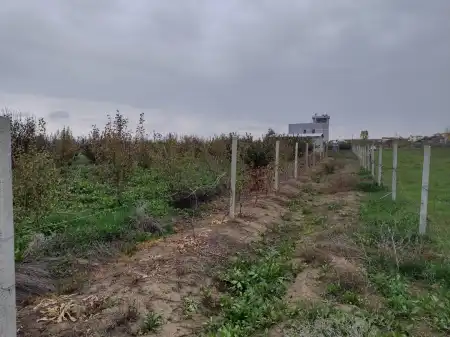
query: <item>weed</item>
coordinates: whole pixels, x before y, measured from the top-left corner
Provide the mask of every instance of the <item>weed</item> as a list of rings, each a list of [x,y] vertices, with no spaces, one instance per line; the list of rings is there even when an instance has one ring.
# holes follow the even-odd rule
[[[336,299],[340,302],[346,304],[356,305],[360,305],[362,303],[360,298],[357,293],[351,290],[346,289],[339,283],[332,283],[327,286],[327,289],[326,294]]]
[[[327,216],[316,216],[311,219],[311,223],[316,226],[324,226],[327,222]]]
[[[300,197],[298,197],[289,200],[288,208],[290,212],[294,212],[298,210],[304,202],[303,201]]]
[[[345,337],[343,336],[356,337],[365,336],[369,337],[388,336],[395,336],[383,334],[383,330],[378,327],[377,317],[374,317],[363,311],[350,313],[323,306],[315,306],[311,308],[302,308],[296,318],[292,320],[283,328],[284,336],[316,336],[321,337],[330,336]]]
[[[188,318],[189,318],[195,313],[198,311],[199,303],[199,301],[191,297],[184,297],[183,300],[183,315]]]
[[[201,289],[201,302],[204,308],[208,309],[206,310],[214,311],[214,312],[220,309],[219,297],[218,296],[214,296],[213,293],[212,289],[209,287],[205,287]]]
[[[247,336],[271,326],[282,319],[288,312],[286,304],[282,299],[287,289],[287,282],[292,280],[295,272],[289,260],[293,252],[293,245],[285,238],[275,244],[267,238],[260,244],[255,247],[251,254],[239,255],[220,276],[220,280],[225,287],[227,293],[220,298],[221,310],[219,316],[210,322],[206,332],[206,336]],[[282,231],[286,228],[282,227],[277,230],[284,238],[287,232]]]
[[[157,332],[160,327],[161,327],[163,323],[163,319],[161,315],[153,311],[149,311],[146,315],[142,323],[141,328],[141,332],[145,333],[152,332]]]

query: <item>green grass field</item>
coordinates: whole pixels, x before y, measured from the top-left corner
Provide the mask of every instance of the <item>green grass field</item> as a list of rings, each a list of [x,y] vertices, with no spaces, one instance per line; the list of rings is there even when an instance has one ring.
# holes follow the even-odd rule
[[[383,149],[384,188],[380,189],[365,171],[360,172],[366,192],[370,192],[362,201],[360,216],[362,225],[356,235],[356,239],[369,253],[366,257],[365,264],[371,283],[378,295],[383,298],[386,307],[382,314],[384,319],[393,323],[392,328],[395,332],[392,336],[448,336],[450,331],[450,262],[448,258],[450,251],[450,184],[450,177],[447,172],[450,167],[450,149],[442,148],[432,148],[430,171],[427,236],[418,236],[423,158],[423,149],[399,148],[398,153],[397,182],[397,201],[393,202],[387,191],[391,190],[392,174],[392,150]],[[378,164],[378,152],[374,160]]]
[[[436,147],[431,149],[428,213],[429,221],[427,230],[429,234],[443,244],[447,242],[448,249],[450,250],[450,148],[440,148]],[[423,160],[423,149],[399,148],[398,153],[397,180],[397,199],[402,205],[405,212],[419,215],[420,204]],[[383,184],[391,191],[393,153],[391,149],[383,149]],[[376,175],[378,171],[378,152],[375,155]]]

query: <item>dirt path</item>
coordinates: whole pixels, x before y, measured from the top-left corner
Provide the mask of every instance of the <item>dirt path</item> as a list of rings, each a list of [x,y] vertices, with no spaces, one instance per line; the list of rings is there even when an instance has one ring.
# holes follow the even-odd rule
[[[323,173],[312,177],[309,190],[303,197],[300,203],[306,214],[304,220],[305,224],[304,235],[297,243],[295,258],[302,262],[304,267],[289,288],[285,300],[294,307],[300,304],[301,308],[317,308],[310,311],[304,311],[309,313],[314,312],[317,317],[308,320],[303,317],[287,320],[272,328],[269,333],[269,337],[294,336],[372,336],[372,328],[369,322],[360,320],[351,314],[355,307],[352,302],[359,300],[353,294],[363,294],[368,301],[366,305],[375,311],[380,309],[378,298],[371,295],[366,272],[363,266],[364,253],[351,238],[351,234],[359,223],[359,214],[360,200],[363,194],[356,191],[358,166],[352,161],[342,161],[338,166],[337,171],[324,177]],[[348,301],[333,301],[333,291],[349,296]],[[345,314],[336,318],[326,315],[334,309]],[[325,308],[322,313],[320,308]]]
[[[141,244],[133,256],[123,256],[112,262],[94,266],[88,277],[88,282],[74,293],[67,295],[51,295],[44,298],[36,298],[19,312],[19,336],[121,336],[140,335],[176,337],[195,335],[213,313],[209,312],[200,313],[196,309],[206,297],[212,297],[217,293],[213,280],[213,269],[229,258],[231,254],[245,249],[250,242],[256,239],[272,224],[280,221],[287,210],[289,199],[299,194],[298,182],[290,180],[282,183],[278,194],[260,197],[256,205],[250,200],[243,204],[243,215],[234,221],[227,220],[222,213],[215,213],[198,221],[196,225],[194,238],[192,231],[188,229],[166,238]],[[151,325],[162,324],[156,335],[151,333]],[[142,333],[142,324],[148,325],[148,332]]]

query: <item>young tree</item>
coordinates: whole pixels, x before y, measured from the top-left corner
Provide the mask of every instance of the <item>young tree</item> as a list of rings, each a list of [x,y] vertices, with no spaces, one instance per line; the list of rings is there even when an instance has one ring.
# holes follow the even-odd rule
[[[362,130],[360,134],[360,138],[364,140],[367,140],[369,136],[368,131],[366,130]]]

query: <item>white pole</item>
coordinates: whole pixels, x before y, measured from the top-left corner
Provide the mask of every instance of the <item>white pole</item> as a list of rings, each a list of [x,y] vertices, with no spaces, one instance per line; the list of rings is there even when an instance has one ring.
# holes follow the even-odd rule
[[[9,119],[5,117],[0,117],[0,337],[16,337],[16,314],[15,275],[14,242],[13,209],[11,154],[11,146],[10,123]]]
[[[276,141],[275,154],[275,182],[274,187],[276,192],[278,191],[279,187],[279,151],[280,141],[278,140]]]
[[[365,164],[364,159],[364,150],[363,146],[360,145],[359,148],[360,156],[360,160],[361,166],[363,169]]]
[[[297,179],[298,175],[298,145],[299,145],[297,141],[295,144],[294,165],[294,178]]]
[[[370,169],[370,149],[369,145],[366,145],[366,169],[369,173]]]
[[[360,146],[360,159],[361,167],[364,167],[364,161],[363,148],[364,147]]]
[[[232,150],[231,171],[231,188],[230,205],[230,209],[229,214],[230,218],[234,218],[235,216],[236,191],[236,178],[237,156],[237,136],[233,136],[232,139]]]
[[[316,151],[315,144],[313,144],[312,155],[312,166],[315,167],[316,163]]]
[[[363,146],[361,147],[362,159],[362,166],[364,170],[366,167],[366,162],[365,147]]]
[[[371,145],[371,173],[373,178],[375,178],[375,151],[374,153],[375,146],[373,145]]]
[[[397,190],[397,173],[398,153],[398,142],[395,140],[393,143],[393,161],[392,180],[392,200],[394,201],[396,200]]]
[[[364,165],[362,165],[365,170],[366,165],[366,161],[365,148],[363,145],[361,149],[362,151],[362,164]]]
[[[426,231],[427,221],[427,212],[428,200],[429,178],[430,164],[431,150],[431,146],[427,145],[424,148],[424,156],[423,163],[422,182],[421,200],[420,213],[420,217],[419,234],[423,235]]]
[[[358,161],[361,166],[361,158],[360,149],[359,145],[356,145],[356,153],[358,160]]]
[[[309,166],[309,146],[308,142],[306,142],[305,149],[305,167],[308,168]]]
[[[381,143],[378,148],[379,152],[378,153],[378,185],[381,186],[382,182],[382,155],[383,147]]]

